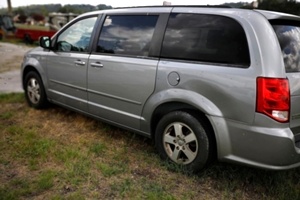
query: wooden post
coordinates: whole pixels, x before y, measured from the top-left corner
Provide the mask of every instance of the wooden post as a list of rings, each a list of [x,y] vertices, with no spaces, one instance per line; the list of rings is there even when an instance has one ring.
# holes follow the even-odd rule
[[[8,14],[12,16],[12,11],[11,0],[7,0],[8,10]]]

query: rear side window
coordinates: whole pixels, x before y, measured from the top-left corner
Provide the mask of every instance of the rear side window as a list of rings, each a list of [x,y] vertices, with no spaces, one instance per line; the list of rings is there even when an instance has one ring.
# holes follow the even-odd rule
[[[285,66],[286,72],[300,72],[300,26],[294,23],[290,23],[282,24],[274,23],[273,26],[274,29],[278,38],[281,48]]]
[[[227,17],[214,15],[192,14],[179,14],[173,13],[170,17],[164,38],[161,57],[166,58],[195,61],[236,65],[236,66],[245,68],[249,67],[250,63],[249,50],[245,33],[240,24],[236,21]]]
[[[107,16],[103,25],[97,47],[97,52],[101,53],[114,54],[118,54],[136,56],[147,56],[150,49],[150,45],[156,24],[158,16],[150,15],[137,15],[131,16],[127,15],[123,16],[118,15],[116,16]]]

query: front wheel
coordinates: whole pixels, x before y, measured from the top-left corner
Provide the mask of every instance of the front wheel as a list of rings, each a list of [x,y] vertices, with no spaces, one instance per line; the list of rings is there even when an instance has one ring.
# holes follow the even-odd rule
[[[196,173],[202,169],[208,164],[211,159],[213,155],[212,150],[213,150],[212,143],[208,134],[208,130],[203,122],[198,119],[193,115],[187,112],[181,111],[174,111],[164,116],[159,122],[156,129],[155,138],[155,145],[158,152],[163,160],[167,160],[182,166],[190,172]]]
[[[45,108],[48,104],[48,103],[44,87],[40,77],[37,73],[32,71],[33,72],[29,72],[25,77],[25,96],[29,106],[33,107],[37,109]]]

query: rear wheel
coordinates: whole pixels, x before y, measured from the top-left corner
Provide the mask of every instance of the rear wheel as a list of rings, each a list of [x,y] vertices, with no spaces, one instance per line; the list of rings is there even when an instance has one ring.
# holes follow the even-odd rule
[[[25,34],[24,37],[24,42],[27,44],[32,44],[33,42],[33,41],[30,35],[29,34]]]
[[[44,87],[40,77],[37,73],[32,71],[33,72],[29,72],[25,77],[25,96],[27,101],[30,106],[38,109],[45,108],[48,104],[48,103]]]
[[[162,159],[181,165],[185,169],[194,173],[199,171],[205,167],[210,161],[213,156],[213,148],[210,141],[208,133],[208,129],[205,129],[205,125],[202,121],[198,119],[193,115],[187,112],[181,111],[174,111],[164,116],[159,122],[156,129],[155,142],[156,147]]]

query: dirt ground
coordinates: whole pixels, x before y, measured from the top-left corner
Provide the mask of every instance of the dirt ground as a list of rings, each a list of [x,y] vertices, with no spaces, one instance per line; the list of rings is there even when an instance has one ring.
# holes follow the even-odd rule
[[[20,69],[20,68],[24,54],[29,50],[33,48],[28,46],[22,45],[13,44],[0,42],[0,73],[6,72],[8,71]]]
[[[20,69],[24,54],[28,51],[33,48],[28,46],[15,44],[6,43],[0,42],[0,93],[19,92],[23,91],[21,87]]]

